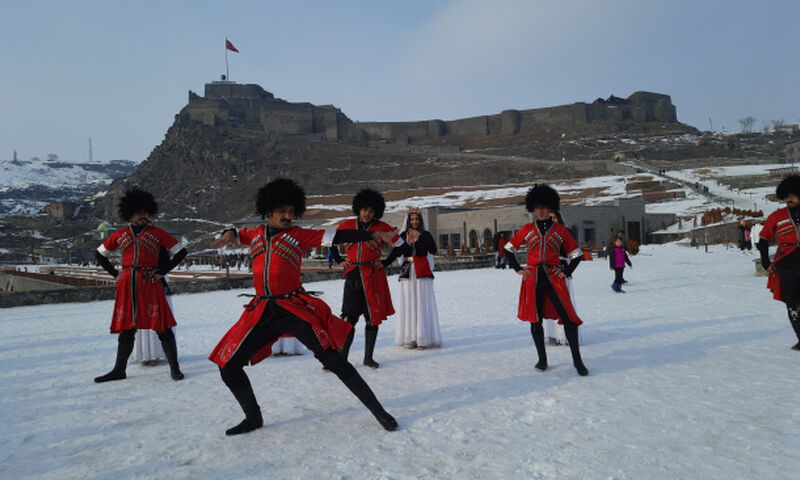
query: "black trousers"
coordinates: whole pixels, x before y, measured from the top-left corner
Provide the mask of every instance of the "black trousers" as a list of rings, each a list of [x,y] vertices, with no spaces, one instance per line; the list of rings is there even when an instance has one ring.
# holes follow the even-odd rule
[[[274,338],[286,333],[292,334],[305,346],[312,351],[315,357],[321,361],[328,356],[337,353],[332,349],[324,349],[319,342],[310,324],[292,314],[278,305],[274,302],[269,302],[260,320],[241,343],[237,351],[222,370],[226,371],[241,370],[249,361],[252,356]]]
[[[778,271],[781,289],[784,301],[786,303],[787,307],[794,308],[800,307],[800,270],[790,269],[783,269]]]
[[[615,274],[615,278],[614,282],[620,284],[624,281],[623,276],[624,271],[624,267],[617,267],[619,268],[614,268]]]
[[[535,299],[536,311],[541,323],[543,319],[543,304],[546,295],[555,307],[557,313],[564,324],[571,323],[565,308],[562,303],[560,298],[552,286],[548,274],[542,266],[537,269],[537,277]]]
[[[371,325],[371,321],[365,288],[364,288],[359,267],[352,271],[346,276],[342,304],[342,318],[355,325],[360,315],[364,315],[367,325]]]

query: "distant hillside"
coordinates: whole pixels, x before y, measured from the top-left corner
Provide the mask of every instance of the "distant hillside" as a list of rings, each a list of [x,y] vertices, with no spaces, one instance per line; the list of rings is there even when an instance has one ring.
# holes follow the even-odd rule
[[[115,179],[130,174],[136,170],[137,164],[128,160],[115,160],[105,163],[75,163],[60,161],[32,160],[0,160],[0,216],[34,214],[53,201],[75,200],[82,199],[104,189]]]

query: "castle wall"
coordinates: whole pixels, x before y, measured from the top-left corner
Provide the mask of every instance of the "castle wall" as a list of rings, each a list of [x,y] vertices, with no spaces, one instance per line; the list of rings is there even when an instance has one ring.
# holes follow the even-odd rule
[[[255,84],[241,84],[229,82],[213,82],[205,84],[205,91],[204,95],[206,99],[228,99],[239,98],[262,99],[274,99],[274,94],[267,92],[260,86]]]
[[[500,113],[500,135],[514,135],[519,133],[521,128],[521,113],[517,110],[506,110]],[[491,127],[489,131],[495,131]]]
[[[534,130],[535,128],[547,125],[570,124],[585,124],[587,121],[586,104],[582,103],[575,103],[575,104],[563,106],[538,109],[533,109],[520,111],[520,131],[522,132]]]
[[[534,130],[543,126],[560,125],[581,125],[593,122],[648,121],[677,122],[676,110],[668,95],[646,92],[636,92],[626,99],[611,97],[607,101],[599,100],[589,104],[581,102],[557,107],[523,110],[506,110],[496,115],[486,115],[449,121],[435,120],[412,122],[368,122],[355,124],[334,106],[318,106],[308,103],[291,103],[277,98],[257,85],[225,82],[213,82],[205,85],[205,97],[200,97],[190,92],[187,111],[191,119],[210,126],[234,123],[263,129],[267,133],[298,134],[320,134],[329,141],[345,140],[361,144],[369,142],[384,141],[401,144],[451,135],[461,137],[483,137],[489,135],[513,135]]]
[[[488,133],[488,116],[478,116],[480,117],[475,117],[451,121],[446,121],[446,129],[449,134],[457,136],[470,137],[486,136]]]
[[[289,134],[310,134],[315,132],[314,127],[314,117],[311,109],[279,108],[281,109],[261,109],[259,122],[265,131]]]
[[[639,91],[629,96],[628,100],[644,109],[646,121],[657,121],[670,123],[677,122],[676,108],[671,102],[671,97],[667,95],[649,92]]]
[[[382,140],[396,141],[403,134],[409,141],[417,140],[429,137],[429,124],[432,122],[424,121],[418,122],[368,122],[355,124],[355,128],[362,130],[366,134],[367,140],[371,141]]]

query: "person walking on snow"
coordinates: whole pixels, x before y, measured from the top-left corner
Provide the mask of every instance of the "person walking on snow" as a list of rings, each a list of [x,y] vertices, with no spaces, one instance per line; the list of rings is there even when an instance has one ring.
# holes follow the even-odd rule
[[[518,309],[518,319],[531,323],[531,331],[538,356],[538,361],[534,368],[541,373],[548,368],[542,323],[544,318],[556,314],[565,328],[565,333],[573,358],[573,364],[579,375],[586,376],[589,372],[581,357],[578,338],[578,327],[582,322],[575,311],[571,302],[565,278],[571,275],[582,259],[582,251],[570,232],[563,224],[554,223],[549,214],[559,210],[560,198],[557,192],[550,186],[537,184],[529,189],[526,196],[526,209],[535,214],[535,222],[527,224],[514,234],[505,247],[509,264],[522,277]],[[520,266],[516,258],[516,251],[524,245],[528,249],[528,255],[525,267]],[[559,254],[563,248],[570,262],[564,270],[560,265]]]
[[[757,246],[761,259],[761,264],[769,274],[767,288],[771,290],[775,300],[783,301],[786,305],[790,323],[799,342],[790,348],[800,352],[800,247],[800,188],[800,176],[795,175],[784,178],[777,187],[776,192],[777,198],[785,202],[787,206],[777,210],[769,215],[760,231],[760,237]],[[777,239],[778,244],[776,254],[771,262],[769,256],[769,241]]]
[[[618,293],[626,293],[622,289],[622,283],[628,283],[624,280],[623,275],[626,263],[632,269],[632,264],[624,247],[622,239],[618,238],[614,241],[614,245],[609,256],[610,269],[615,272],[615,278],[611,288]]]

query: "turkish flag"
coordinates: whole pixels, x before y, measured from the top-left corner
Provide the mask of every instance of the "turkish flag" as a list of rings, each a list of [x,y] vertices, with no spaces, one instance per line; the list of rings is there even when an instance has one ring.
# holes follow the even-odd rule
[[[229,50],[233,51],[238,53],[239,51],[230,41],[226,39],[225,42],[226,49]]]

